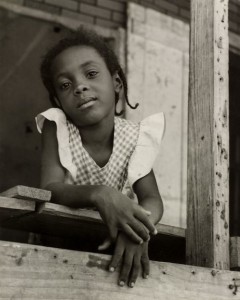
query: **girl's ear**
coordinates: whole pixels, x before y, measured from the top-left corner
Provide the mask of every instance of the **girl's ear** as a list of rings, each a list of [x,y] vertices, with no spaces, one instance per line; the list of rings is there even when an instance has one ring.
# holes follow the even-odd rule
[[[123,87],[123,84],[121,79],[118,73],[115,73],[113,76],[113,81],[115,92],[119,94],[121,91]]]

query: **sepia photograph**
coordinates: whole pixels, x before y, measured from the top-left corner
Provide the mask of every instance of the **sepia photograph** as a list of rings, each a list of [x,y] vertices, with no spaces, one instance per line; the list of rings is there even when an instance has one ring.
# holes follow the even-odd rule
[[[0,300],[177,300],[217,300],[240,299],[240,0],[0,0]]]

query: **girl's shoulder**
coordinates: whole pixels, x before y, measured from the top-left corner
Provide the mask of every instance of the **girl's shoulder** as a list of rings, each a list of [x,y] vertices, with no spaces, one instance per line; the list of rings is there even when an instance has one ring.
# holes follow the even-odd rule
[[[139,140],[138,144],[143,142],[145,145],[145,143],[150,144],[160,144],[165,131],[165,119],[164,114],[165,113],[161,112],[160,113],[154,114],[147,117],[141,121],[137,123],[130,120],[122,119],[124,118],[115,117],[115,124],[116,124],[122,129],[127,131],[128,130],[132,128],[135,129],[135,128],[139,128]]]
[[[37,127],[39,132],[42,133],[43,125],[44,125],[44,121],[47,120],[55,122],[56,126],[56,135],[58,143],[58,149],[59,157],[61,164],[68,172],[66,176],[66,180],[70,180],[68,181],[71,182],[76,179],[77,169],[75,165],[73,164],[71,150],[69,146],[69,131],[67,125],[67,121],[65,113],[60,109],[58,108],[51,108],[41,113],[36,116],[36,121]]]

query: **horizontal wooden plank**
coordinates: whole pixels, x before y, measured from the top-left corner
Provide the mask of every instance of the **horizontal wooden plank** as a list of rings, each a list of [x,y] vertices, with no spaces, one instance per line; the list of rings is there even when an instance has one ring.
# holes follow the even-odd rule
[[[102,220],[98,212],[91,209],[77,209],[53,203],[49,202],[51,203],[46,203],[39,205],[38,206],[38,212],[41,214],[46,214],[67,218],[77,219],[80,221],[87,221],[91,222],[102,223]]]
[[[57,219],[61,220],[66,219],[72,219],[74,223],[78,222],[86,225],[90,223],[103,223],[98,211],[87,209],[75,209],[65,206],[49,202],[50,203],[45,203],[37,206],[37,216],[33,217],[38,219],[50,216],[54,216],[57,223]],[[35,207],[34,203],[29,200],[21,200],[13,198],[4,197],[0,197],[0,210],[7,207],[10,215],[12,216],[11,210],[16,212],[16,215],[18,215],[17,210],[22,210],[26,209],[28,211],[34,211],[34,207]],[[158,223],[156,226],[158,233],[168,235],[181,237],[185,237],[185,229]],[[22,224],[25,220],[21,220]],[[1,212],[0,214],[0,220],[1,218]],[[11,220],[14,222],[14,219]]]
[[[69,207],[52,203],[46,203],[42,205],[41,205],[38,211],[42,214],[46,214],[53,215],[61,217],[77,219],[83,221],[91,222],[96,223],[102,223],[102,220],[98,212],[93,210],[87,209],[73,209]],[[183,228],[158,223],[156,226],[158,233],[174,236],[183,237],[185,237],[185,229]]]
[[[0,196],[0,209],[3,208],[7,208],[16,210],[20,210],[20,211],[24,210],[31,211],[35,211],[35,204],[34,202],[30,200],[26,200],[4,197]]]
[[[130,288],[126,286],[120,288],[117,284],[119,270],[113,273],[108,273],[107,268],[111,256],[97,254],[36,246],[6,242],[0,241],[0,299],[32,299],[36,300],[41,299],[96,299],[100,300],[119,299],[132,300],[136,299],[140,300],[145,299],[162,299],[173,300],[178,299],[191,300],[195,299],[208,300],[216,300],[239,299],[240,293],[237,288],[240,277],[240,272],[224,271],[176,264],[157,262],[151,262],[151,271],[149,279],[138,278],[135,288]]]
[[[158,231],[158,233],[163,234],[185,238],[186,234],[186,229],[184,228],[173,226],[163,224],[159,223],[155,225]]]
[[[35,202],[28,200],[23,200],[11,198],[3,197],[0,196],[0,225],[6,224],[8,221],[28,215],[30,213],[34,213],[35,211]]]
[[[7,229],[38,233],[42,236],[41,241],[44,245],[48,245],[65,248],[78,249],[85,251],[97,251],[97,247],[101,244],[108,234],[106,227],[97,211],[82,209],[75,209],[52,203],[37,204],[37,207],[35,211],[35,202],[28,200],[0,197],[0,223],[1,226]],[[173,227],[158,223],[157,228],[159,234],[151,238],[149,249],[149,254],[152,259],[165,261],[169,261],[177,263],[185,263],[185,230],[181,228]],[[177,254],[175,249],[178,249]],[[22,240],[15,240],[20,242]]]
[[[51,192],[46,190],[30,187],[19,185],[14,187],[13,187],[1,193],[0,192],[0,196],[4,196],[5,197],[22,199],[29,200],[33,200],[37,202],[46,202],[50,201],[51,197]]]

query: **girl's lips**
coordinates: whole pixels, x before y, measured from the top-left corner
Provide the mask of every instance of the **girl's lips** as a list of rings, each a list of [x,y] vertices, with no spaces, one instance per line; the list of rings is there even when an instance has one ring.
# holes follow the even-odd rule
[[[81,102],[77,107],[79,110],[83,110],[92,106],[93,106],[96,100],[96,98],[84,98]]]

